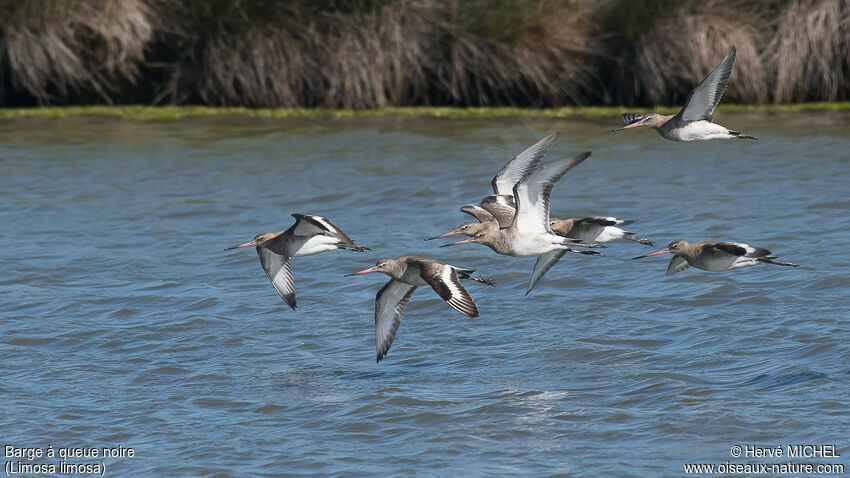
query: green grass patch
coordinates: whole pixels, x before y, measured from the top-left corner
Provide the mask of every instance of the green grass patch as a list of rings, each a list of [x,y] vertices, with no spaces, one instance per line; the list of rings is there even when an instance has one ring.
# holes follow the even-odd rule
[[[454,118],[538,117],[583,117],[587,118],[616,116],[625,112],[656,112],[670,114],[677,112],[679,107],[635,108],[619,107],[570,107],[542,109],[511,107],[489,107],[473,108],[451,107],[392,107],[370,110],[290,109],[278,109],[231,107],[182,106],[133,106],[83,106],[16,108],[0,108],[0,119],[31,118],[60,118],[80,116],[115,116],[129,120],[173,120],[187,117],[226,116],[230,115],[271,118],[330,118],[384,116],[417,116]],[[758,112],[849,111],[850,102],[818,102],[812,103],[753,105],[720,105],[717,113]]]

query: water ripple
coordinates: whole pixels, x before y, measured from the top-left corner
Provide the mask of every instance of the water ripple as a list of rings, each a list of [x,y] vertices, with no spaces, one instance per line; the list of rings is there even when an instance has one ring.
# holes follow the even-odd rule
[[[11,173],[0,177],[3,333],[0,341],[5,440],[17,446],[131,446],[138,457],[107,462],[108,472],[117,476],[539,475],[664,476],[680,474],[683,462],[725,462],[731,444],[832,443],[845,450],[850,391],[850,317],[847,313],[850,272],[846,180],[850,172],[850,131],[834,124],[826,134],[793,116],[724,115],[729,124],[745,124],[763,140],[749,143],[675,144],[651,134],[610,135],[608,121],[504,119],[450,120],[360,117],[310,121],[233,118],[189,119],[171,122],[120,122],[122,135],[106,135],[98,119],[12,121],[1,131],[0,162]],[[564,216],[605,214],[636,220],[629,228],[664,245],[673,239],[749,241],[803,265],[797,269],[762,266],[720,274],[689,270],[666,278],[666,259],[629,260],[652,249],[634,243],[610,243],[603,258],[565,257],[527,297],[523,295],[534,259],[499,257],[478,246],[439,249],[422,238],[447,230],[466,218],[456,208],[489,193],[489,178],[517,151],[554,128],[563,132],[550,157],[593,148],[594,156],[564,178],[552,193],[552,213]],[[476,319],[463,318],[425,287],[414,294],[388,358],[374,364],[374,297],[387,278],[343,278],[379,258],[420,253],[473,269],[496,280],[497,288],[468,286],[483,313]],[[300,308],[293,312],[274,294],[253,251],[222,251],[261,232],[287,228],[293,212],[324,214],[374,253],[339,252],[292,259]]]

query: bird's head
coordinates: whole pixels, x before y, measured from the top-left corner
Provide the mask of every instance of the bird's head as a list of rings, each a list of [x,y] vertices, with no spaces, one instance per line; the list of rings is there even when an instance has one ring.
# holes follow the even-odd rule
[[[246,243],[226,248],[225,250],[229,250],[246,247],[253,246],[262,247],[266,246],[269,242],[277,237],[280,233],[258,233],[253,239],[253,240]]]
[[[377,261],[375,266],[354,273],[346,274],[345,277],[359,275],[377,272],[383,273],[395,278],[402,276],[401,275],[401,269],[397,261],[390,259],[381,259]]]
[[[653,113],[641,115],[629,124],[625,126],[616,129],[613,131],[617,131],[626,129],[630,129],[642,126],[649,126],[657,129],[670,119],[670,116]]]

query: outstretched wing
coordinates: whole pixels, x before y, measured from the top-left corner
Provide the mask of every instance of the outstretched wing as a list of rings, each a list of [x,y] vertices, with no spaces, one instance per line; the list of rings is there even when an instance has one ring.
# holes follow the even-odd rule
[[[456,271],[454,267],[444,264],[436,262],[424,262],[419,264],[420,273],[420,277],[432,287],[436,293],[452,307],[463,314],[469,317],[477,317],[479,314],[477,307],[467,290],[461,285]]]
[[[376,361],[380,362],[388,352],[401,322],[404,310],[417,286],[414,286],[392,279],[380,289],[376,296],[375,317],[375,329]]]
[[[721,242],[707,246],[716,252],[720,252],[735,256],[744,256],[756,249],[744,243],[726,242]]]
[[[734,46],[729,53],[717,67],[699,84],[691,91],[685,104],[679,114],[685,121],[711,120],[715,109],[727,87],[735,61],[736,50]]]
[[[634,221],[628,220],[622,220],[612,217],[603,217],[593,216],[580,219],[579,218],[576,222],[598,225],[603,226],[623,226],[631,224]]]
[[[491,183],[493,190],[496,195],[510,195],[515,184],[530,171],[536,167],[558,137],[559,133],[552,133],[520,153],[503,166],[503,167],[492,180]]]
[[[480,206],[492,215],[498,222],[500,228],[509,226],[513,220],[516,213],[516,203],[513,196],[499,195],[491,195],[482,199]]]
[[[526,295],[532,290],[547,271],[562,258],[567,251],[565,250],[554,250],[539,256],[536,262],[527,288]]]
[[[289,257],[279,255],[264,247],[256,247],[263,268],[275,289],[284,300],[293,310],[296,309],[296,301],[294,288],[294,284]]]
[[[666,273],[667,277],[675,273],[680,272],[690,267],[690,264],[684,259],[678,256],[674,255],[669,264]]]
[[[585,152],[570,158],[564,158],[547,164],[528,174],[514,186],[513,194],[517,205],[517,212],[510,226],[524,232],[539,233],[550,233],[549,218],[549,199],[551,191],[560,178],[567,172],[590,156],[591,152]]]
[[[296,219],[296,223],[293,227],[294,234],[299,235],[304,235],[309,236],[321,234],[326,234],[335,237],[344,243],[354,245],[354,242],[340,229],[329,220],[320,216],[300,214],[291,214]]]
[[[481,223],[492,221],[496,220],[494,216],[489,212],[485,209],[479,206],[473,205],[468,205],[461,207],[461,211],[474,217]]]

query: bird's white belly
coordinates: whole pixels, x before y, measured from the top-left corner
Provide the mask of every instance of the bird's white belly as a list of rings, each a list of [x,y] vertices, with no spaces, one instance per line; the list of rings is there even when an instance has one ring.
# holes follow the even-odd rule
[[[686,141],[718,139],[722,139],[735,138],[730,134],[728,129],[720,125],[704,120],[691,122],[679,130],[679,141]]]
[[[316,235],[314,236],[295,236],[292,246],[293,252],[292,257],[306,256],[337,249],[338,238],[322,235]]]
[[[737,268],[757,265],[759,262],[757,259],[748,257],[739,257],[731,266],[730,268]]]
[[[721,271],[725,271],[731,269],[755,265],[759,262],[753,258],[736,256],[728,256],[726,257],[715,257],[703,260],[697,267],[704,270],[716,272]]]
[[[602,230],[596,237],[587,239],[581,237],[580,239],[585,242],[597,242],[601,243],[608,242],[621,238],[625,236],[625,231],[619,228],[612,226],[605,226]]]
[[[520,235],[512,243],[511,251],[510,255],[516,257],[526,257],[537,256],[558,249],[564,249],[564,245],[556,244],[565,239],[555,235],[541,235],[535,234],[533,235]]]

